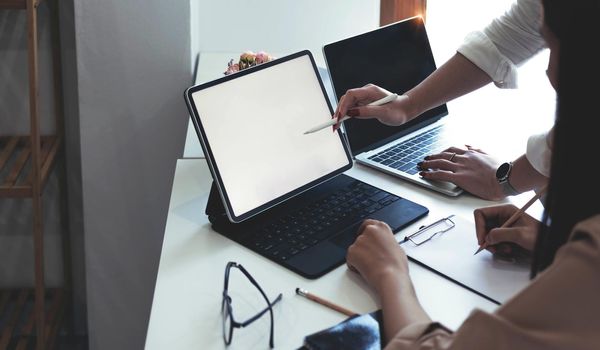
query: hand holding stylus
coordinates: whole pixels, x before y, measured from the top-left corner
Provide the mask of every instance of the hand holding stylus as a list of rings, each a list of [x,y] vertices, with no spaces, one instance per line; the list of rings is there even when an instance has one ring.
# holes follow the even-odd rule
[[[398,126],[411,120],[424,112],[419,105],[415,104],[415,100],[407,94],[402,94],[394,101],[384,106],[371,106],[367,104],[387,95],[392,94],[392,92],[372,84],[368,84],[362,87],[348,90],[339,100],[336,111],[333,117],[339,121],[346,115],[357,118],[364,119],[374,118],[384,125],[393,126]],[[339,122],[334,128],[334,130],[340,127]]]
[[[351,117],[346,115],[339,120],[335,118],[314,127],[303,133],[305,134],[309,134],[326,128],[335,125],[344,121]],[[382,98],[378,100],[372,102],[367,105],[371,106],[380,106],[386,104],[395,100],[398,98],[398,94],[393,93]]]

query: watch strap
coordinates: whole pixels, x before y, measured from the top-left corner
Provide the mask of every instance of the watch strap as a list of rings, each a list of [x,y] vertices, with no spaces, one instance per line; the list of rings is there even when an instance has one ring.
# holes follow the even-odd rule
[[[502,191],[506,196],[512,196],[520,194],[520,192],[515,189],[510,183],[507,178],[507,180],[505,181],[503,181],[499,183]]]

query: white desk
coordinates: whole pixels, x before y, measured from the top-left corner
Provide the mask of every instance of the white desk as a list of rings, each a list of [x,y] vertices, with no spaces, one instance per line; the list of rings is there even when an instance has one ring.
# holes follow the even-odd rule
[[[316,280],[307,280],[212,231],[204,210],[210,187],[211,177],[204,159],[184,159],[178,161],[175,176],[146,342],[146,349],[201,349],[224,348],[221,329],[220,307],[224,267],[230,259],[244,265],[261,285],[271,299],[281,292],[284,296],[281,304],[275,307],[275,343],[277,348],[284,349],[295,348],[301,345],[304,336],[342,321],[344,316],[294,294],[295,287],[303,287],[321,296],[362,313],[378,309],[375,297],[359,277],[342,266]],[[419,299],[433,318],[452,328],[458,327],[474,307],[492,312],[497,305],[411,262],[410,270]],[[348,174],[424,205],[430,209],[430,215],[408,228],[405,232],[411,232],[419,226],[452,212],[470,219],[473,208],[491,204],[467,195],[458,198],[449,198],[394,179],[375,171],[356,165]],[[234,300],[234,314],[240,319],[250,315],[264,303],[247,283],[242,275],[234,272],[231,277],[230,292]],[[265,317],[245,329],[235,329],[232,348],[266,348],[268,343],[269,317]],[[521,196],[515,200],[523,203],[527,196]]]
[[[243,264],[260,284],[271,299],[283,292],[283,300],[275,309],[275,346],[281,349],[298,348],[302,343],[304,336],[342,321],[344,316],[296,295],[294,289],[299,286],[361,313],[372,311],[378,308],[375,296],[359,277],[342,266],[316,280],[307,280],[212,231],[204,212],[211,182],[211,177],[204,159],[182,159],[177,163],[146,342],[147,349],[202,349],[223,348],[220,311],[224,269],[227,262],[231,260]],[[542,130],[552,122],[551,104],[553,96],[544,77],[544,56],[530,63],[532,74],[522,75],[525,92],[499,92],[493,87],[486,88],[448,106],[453,117],[452,128],[467,142],[509,160],[524,152],[526,137],[534,131]],[[492,312],[497,305],[411,262],[410,270],[419,299],[432,318],[452,328],[458,327],[474,307]],[[347,174],[429,207],[430,214],[402,232],[412,232],[419,226],[452,213],[471,219],[473,208],[495,204],[466,195],[456,198],[449,198],[356,164]],[[240,321],[262,307],[264,303],[240,273],[234,272],[231,277],[230,292],[234,301],[234,315]],[[246,329],[234,329],[232,349],[268,348],[269,318],[265,316]],[[202,55],[198,81],[219,77],[229,58],[233,58],[230,53]],[[198,143],[193,127],[186,143],[186,155],[199,156],[193,145]],[[511,200],[518,205],[523,204],[531,194],[524,194]],[[541,206],[537,203],[528,212],[538,216],[541,212]],[[542,114],[528,119],[523,117],[531,114]]]
[[[243,264],[273,299],[280,291],[284,295],[281,304],[275,308],[276,346],[282,350],[300,346],[305,335],[332,325],[344,319],[342,315],[295,295],[294,288],[301,287],[360,312],[372,311],[378,307],[373,295],[361,280],[343,266],[316,280],[307,280],[212,231],[203,212],[210,188],[211,176],[203,159],[178,160],[166,228],[146,344],[147,349],[200,349],[223,348],[220,308],[224,268],[229,259]],[[411,271],[419,297],[433,317],[452,327],[458,326],[474,306],[492,311],[496,305],[418,266],[411,264]],[[439,196],[432,196],[430,192],[410,187],[376,173],[357,167],[350,174],[410,198],[431,208],[432,212],[424,221],[429,221],[446,213],[442,208],[470,215],[467,205],[455,206],[456,200]],[[268,316],[245,329],[234,331],[233,348],[266,348],[268,341]],[[238,287],[244,276],[234,272],[230,289],[234,300],[234,313],[237,314],[239,304],[262,305],[259,298],[248,299],[244,294],[255,295],[249,287]],[[463,198],[470,208],[483,203],[472,198]],[[242,307],[238,310],[242,316],[251,314]]]

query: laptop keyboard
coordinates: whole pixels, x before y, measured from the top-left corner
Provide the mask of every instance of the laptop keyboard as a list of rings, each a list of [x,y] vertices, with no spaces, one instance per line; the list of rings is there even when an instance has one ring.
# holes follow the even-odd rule
[[[343,188],[306,206],[301,209],[273,222],[263,225],[260,229],[249,236],[250,246],[260,253],[280,261],[285,261],[316,244],[327,239],[346,228],[366,218],[371,214],[400,199],[399,197],[378,189],[363,182],[357,180]]]
[[[371,160],[387,166],[413,175],[420,171],[415,164],[421,161],[425,155],[437,153],[445,147],[444,142],[439,136],[442,130],[442,126],[438,126],[407,140],[382,151],[368,158]]]

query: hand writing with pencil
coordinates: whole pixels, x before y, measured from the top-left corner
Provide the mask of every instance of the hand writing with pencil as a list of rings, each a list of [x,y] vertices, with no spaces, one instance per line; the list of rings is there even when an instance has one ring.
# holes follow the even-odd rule
[[[474,215],[478,244],[481,246],[485,244],[488,251],[505,255],[511,255],[514,249],[512,245],[503,243],[513,243],[530,252],[533,251],[539,228],[540,222],[527,214],[522,214],[513,224],[508,227],[500,227],[505,222],[519,210],[515,205],[501,205],[476,209]]]

